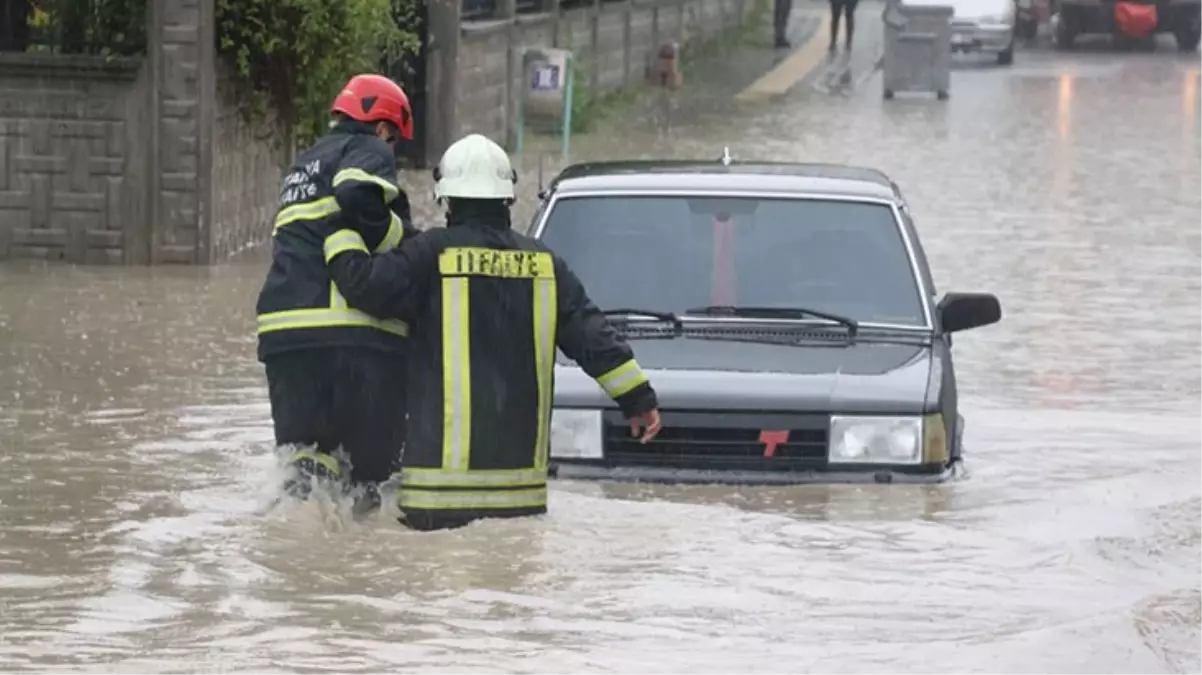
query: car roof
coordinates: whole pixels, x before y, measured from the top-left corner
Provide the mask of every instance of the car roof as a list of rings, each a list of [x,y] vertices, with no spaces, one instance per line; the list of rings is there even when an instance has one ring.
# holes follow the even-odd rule
[[[691,160],[633,160],[579,163],[567,167],[551,182],[551,192],[564,195],[587,192],[654,192],[695,191],[816,194],[897,201],[901,200],[900,190],[884,173],[876,169],[838,164],[767,162],[731,162]]]

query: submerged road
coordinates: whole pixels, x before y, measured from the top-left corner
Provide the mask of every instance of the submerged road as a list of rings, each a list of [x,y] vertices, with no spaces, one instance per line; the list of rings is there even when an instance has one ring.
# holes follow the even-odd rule
[[[549,516],[426,535],[404,532],[386,517],[358,525],[313,503],[260,516],[272,493],[269,418],[260,366],[254,361],[253,304],[264,270],[261,257],[211,270],[132,270],[0,265],[0,626],[0,670],[120,672],[355,671],[896,672],[1199,672],[1200,591],[1200,168],[1198,60],[1165,46],[1155,53],[1021,51],[1012,69],[966,66],[955,72],[951,101],[881,101],[878,78],[845,97],[804,89],[745,118],[706,118],[671,141],[635,129],[604,140],[608,155],[717,156],[724,144],[744,158],[841,161],[878,166],[895,176],[911,203],[941,290],[989,290],[1001,296],[1006,314],[1001,324],[956,337],[966,428],[968,479],[933,487],[668,488],[556,483]]]

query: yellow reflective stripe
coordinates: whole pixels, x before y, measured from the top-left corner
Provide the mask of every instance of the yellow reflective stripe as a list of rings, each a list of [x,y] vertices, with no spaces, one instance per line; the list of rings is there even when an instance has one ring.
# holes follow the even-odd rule
[[[611,398],[617,398],[629,392],[638,386],[649,381],[647,377],[635,360],[632,359],[598,377],[597,381]]]
[[[324,260],[328,264],[334,257],[343,252],[350,251],[361,251],[365,253],[370,253],[362,237],[357,231],[349,229],[341,229],[326,237],[323,243]]]
[[[280,210],[277,214],[274,222],[273,237],[280,228],[299,220],[317,220],[338,213],[340,209],[335,198],[331,196],[321,198],[310,202],[294,204]]]
[[[535,488],[516,490],[499,490],[461,491],[402,489],[398,495],[397,504],[401,509],[438,510],[506,509],[545,507],[547,502],[547,490],[545,486]]]
[[[341,327],[370,327],[403,337],[408,337],[408,327],[405,322],[393,319],[385,320],[378,319],[355,309],[331,307],[333,308],[286,310],[258,315],[258,333],[263,334],[282,330]]]
[[[358,168],[347,168],[340,170],[335,176],[332,184],[335,188],[342,183],[350,181],[354,181],[370,183],[381,187],[384,192],[384,197],[386,202],[390,202],[398,196],[400,191],[396,184],[381,177],[376,176]]]
[[[556,281],[553,277],[549,279],[536,279],[533,283],[533,307],[535,362],[537,385],[537,428],[534,467],[546,469],[549,450],[549,437],[556,336],[555,331],[557,311],[557,298]]]
[[[286,462],[290,465],[306,459],[310,459],[328,470],[334,477],[341,477],[341,469],[339,461],[334,457],[325,453],[308,450],[300,450],[291,455]]]
[[[399,245],[404,235],[403,223],[398,215],[390,212],[390,224],[388,230],[380,244],[375,248],[374,252],[378,253],[390,250]]]
[[[329,307],[333,309],[345,309],[349,307],[349,305],[345,298],[340,292],[335,282],[331,279],[330,286],[330,294]]]
[[[547,471],[545,466],[540,468],[531,468],[508,470],[474,470],[466,473],[448,472],[441,469],[417,468],[402,468],[400,477],[402,489],[409,487],[420,488],[502,488],[546,485],[547,479]]]
[[[443,433],[442,468],[449,472],[465,472],[469,469],[471,429],[471,382],[469,344],[469,283],[467,278],[442,278],[443,406]]]

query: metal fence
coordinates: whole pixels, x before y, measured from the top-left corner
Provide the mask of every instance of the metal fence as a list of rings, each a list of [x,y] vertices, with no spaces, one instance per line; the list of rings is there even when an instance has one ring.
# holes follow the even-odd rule
[[[0,51],[15,52],[41,52],[114,56],[125,56],[144,53],[146,46],[146,14],[147,4],[145,0],[0,0]]]
[[[500,0],[462,0],[461,19],[466,20],[485,20],[496,17],[500,12]],[[526,14],[549,10],[556,0],[516,0],[517,13]],[[592,5],[594,0],[558,0],[559,7],[564,10]],[[606,3],[622,1],[620,0],[601,0]]]

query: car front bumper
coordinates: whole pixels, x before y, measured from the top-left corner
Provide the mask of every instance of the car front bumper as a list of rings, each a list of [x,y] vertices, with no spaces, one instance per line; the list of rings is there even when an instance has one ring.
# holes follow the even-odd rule
[[[997,54],[1009,48],[1012,44],[1014,31],[1013,26],[997,24],[999,25],[952,26],[952,52]]]
[[[630,466],[614,465],[601,461],[571,460],[551,460],[550,475],[557,479],[680,484],[763,485],[899,483],[935,484],[946,480],[953,474],[948,467],[940,465],[900,466],[877,465],[807,471],[712,470],[655,466]]]

